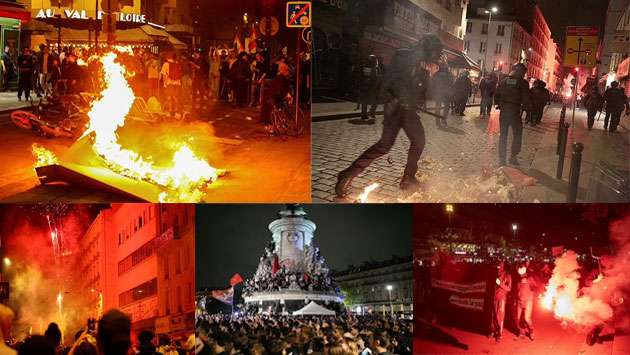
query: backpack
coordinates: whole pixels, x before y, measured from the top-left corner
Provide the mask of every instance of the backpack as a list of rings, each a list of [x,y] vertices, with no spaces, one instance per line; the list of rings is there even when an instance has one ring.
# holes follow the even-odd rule
[[[169,74],[168,76],[170,80],[175,81],[181,80],[183,76],[183,72],[181,64],[180,64],[176,62],[169,62]]]

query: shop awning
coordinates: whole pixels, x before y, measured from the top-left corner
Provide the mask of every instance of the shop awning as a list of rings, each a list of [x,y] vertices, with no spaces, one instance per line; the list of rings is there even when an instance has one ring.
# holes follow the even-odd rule
[[[444,54],[446,54],[448,63],[450,67],[457,68],[466,69],[480,71],[481,69],[478,63],[471,59],[467,54],[457,50],[446,47],[443,50]]]
[[[23,5],[15,3],[13,4],[5,2],[0,2],[0,17],[11,18],[19,20],[23,23],[27,22],[31,19],[31,15],[29,11],[25,9]]]
[[[154,39],[166,42],[173,46],[176,49],[186,49],[187,45],[183,42],[182,42],[172,35],[165,30],[161,29],[149,25],[145,25],[141,27],[141,28],[147,35],[154,38]]]
[[[137,44],[149,44],[154,42],[154,39],[149,36],[139,28],[133,28],[135,29],[117,30],[116,33],[116,43]],[[88,42],[90,39],[88,31],[71,29],[67,28],[61,28],[61,38],[62,42]],[[57,30],[51,27],[51,31],[46,33],[46,39],[53,42],[57,41]],[[105,35],[101,33],[100,38],[101,43],[105,40]],[[92,34],[91,40],[94,41],[94,34]]]

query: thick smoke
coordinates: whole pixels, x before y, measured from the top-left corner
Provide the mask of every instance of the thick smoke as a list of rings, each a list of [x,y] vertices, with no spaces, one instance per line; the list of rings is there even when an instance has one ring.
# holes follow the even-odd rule
[[[617,329],[630,329],[630,314],[628,304],[630,297],[630,282],[628,278],[630,274],[630,214],[623,219],[611,223],[609,230],[613,248],[613,254],[604,256],[600,259],[603,276],[597,278],[580,289],[580,269],[575,252],[569,251],[556,260],[553,274],[548,284],[548,288],[556,291],[554,309],[557,318],[570,321],[577,325],[590,327],[602,324],[608,324],[613,326]],[[545,295],[549,296],[549,292]]]
[[[84,327],[89,309],[85,309],[85,292],[81,292],[75,286],[75,282],[78,278],[75,261],[78,255],[78,240],[83,234],[89,222],[88,214],[78,207],[71,213],[56,220],[61,242],[61,253],[54,255],[50,233],[45,217],[26,212],[16,207],[10,214],[13,226],[4,239],[5,256],[10,261],[10,265],[5,264],[4,272],[10,285],[10,296],[8,304],[16,313],[12,333],[16,338],[21,339],[31,334],[42,334],[51,321],[60,325],[65,339],[71,340],[75,330]],[[58,298],[59,293],[63,299],[59,308]]]

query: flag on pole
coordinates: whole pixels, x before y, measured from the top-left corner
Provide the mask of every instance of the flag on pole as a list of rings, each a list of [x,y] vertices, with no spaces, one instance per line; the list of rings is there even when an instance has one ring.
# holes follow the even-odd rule
[[[241,39],[238,32],[235,35],[234,42],[234,46],[237,53],[240,53],[244,51],[245,49],[245,48]]]
[[[211,294],[213,298],[214,298],[226,304],[231,305],[233,304],[234,293],[234,289],[235,288],[231,287],[230,288],[222,290],[213,290]]]
[[[233,287],[238,284],[243,282],[243,280],[240,274],[236,273],[237,274],[234,274],[230,280],[230,285]]]
[[[247,48],[249,53],[255,53],[257,50],[257,38],[256,29],[254,25],[253,23],[250,36],[248,40],[248,48]]]
[[[277,255],[274,255],[272,267],[272,274],[274,274],[279,271],[280,267],[279,260]]]

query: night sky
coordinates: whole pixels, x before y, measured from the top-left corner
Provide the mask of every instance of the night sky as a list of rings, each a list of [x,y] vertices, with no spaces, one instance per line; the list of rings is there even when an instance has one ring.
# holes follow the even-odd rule
[[[609,0],[539,0],[538,2],[552,32],[552,36],[564,49],[564,43],[565,31],[567,26],[592,26],[600,28],[600,34],[603,33],[606,12]]]
[[[320,249],[329,267],[335,270],[343,270],[349,265],[357,266],[365,261],[372,260],[378,261],[389,259],[392,255],[403,256],[411,255],[412,238],[411,205],[385,205],[381,204],[365,205],[328,205],[304,205],[309,219],[317,225],[314,242]],[[216,205],[197,205],[196,214],[196,288],[206,287],[215,288],[229,287],[229,278],[237,272],[245,278],[249,277],[255,272],[259,259],[272,236],[267,227],[284,205]]]
[[[474,234],[483,233],[492,233],[503,235],[508,241],[513,237],[511,226],[515,222],[518,226],[517,239],[527,245],[535,245],[544,240],[546,245],[566,245],[583,249],[591,245],[596,246],[605,246],[610,244],[608,229],[610,222],[627,216],[630,212],[630,206],[623,204],[453,204],[455,210],[452,216],[452,228],[460,228],[473,229]],[[445,204],[422,204],[414,206],[414,238],[421,238],[430,233],[444,231],[449,225],[448,216],[445,212]],[[574,239],[577,235],[578,241]]]

